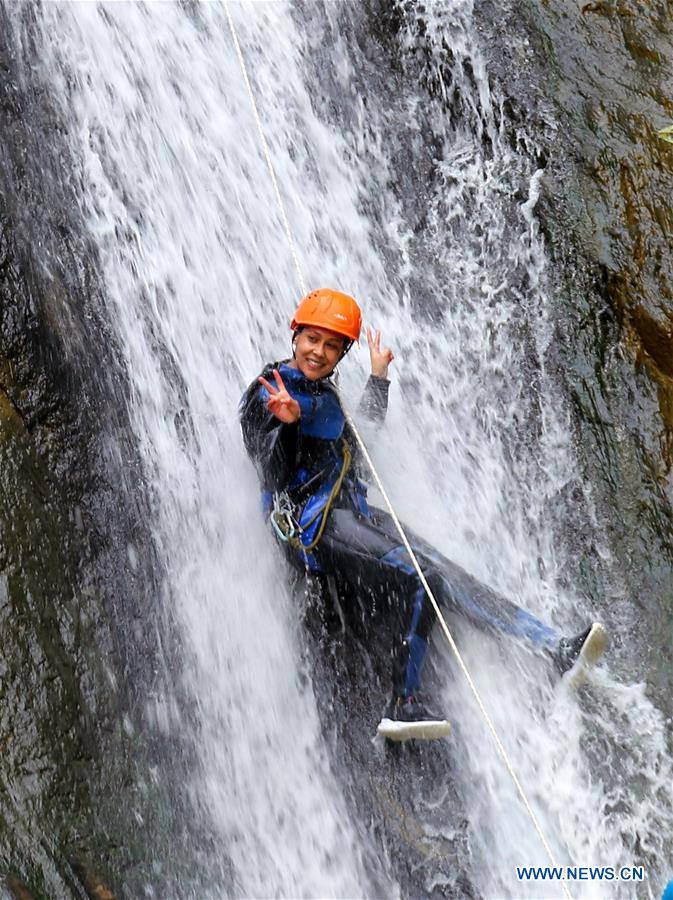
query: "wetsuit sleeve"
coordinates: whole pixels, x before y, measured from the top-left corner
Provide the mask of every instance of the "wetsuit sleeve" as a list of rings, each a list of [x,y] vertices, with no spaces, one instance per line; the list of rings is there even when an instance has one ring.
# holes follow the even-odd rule
[[[360,403],[359,408],[360,413],[372,421],[378,424],[382,424],[385,419],[388,403],[388,395],[390,382],[388,379],[370,375],[365,387]]]
[[[242,400],[239,411],[243,439],[248,454],[257,468],[264,490],[273,491],[281,490],[285,488],[295,470],[299,451],[299,423],[286,424],[281,422],[269,412],[263,399],[261,386],[255,381],[248,389]]]

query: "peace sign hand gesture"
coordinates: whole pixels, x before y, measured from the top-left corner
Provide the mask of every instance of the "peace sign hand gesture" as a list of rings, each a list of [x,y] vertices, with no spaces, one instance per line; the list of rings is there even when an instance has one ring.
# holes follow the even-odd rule
[[[382,378],[387,378],[389,364],[393,361],[394,357],[392,349],[385,347],[381,350],[381,332],[367,328],[367,337],[370,353],[372,375]]]
[[[259,383],[263,385],[269,393],[269,397],[266,404],[268,410],[277,418],[284,423],[289,424],[297,422],[301,415],[301,410],[298,402],[290,395],[285,386],[281,376],[278,370],[274,368],[273,373],[277,388],[274,388],[262,375],[258,379]]]

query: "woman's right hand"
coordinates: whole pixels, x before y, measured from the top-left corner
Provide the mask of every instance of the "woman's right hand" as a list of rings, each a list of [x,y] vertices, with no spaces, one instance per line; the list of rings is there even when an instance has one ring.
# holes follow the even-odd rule
[[[287,424],[291,424],[299,421],[301,414],[300,404],[290,395],[285,386],[281,376],[278,370],[274,368],[273,373],[277,388],[274,388],[262,375],[258,379],[259,383],[265,387],[269,394],[269,398],[266,404],[268,410],[281,421]]]

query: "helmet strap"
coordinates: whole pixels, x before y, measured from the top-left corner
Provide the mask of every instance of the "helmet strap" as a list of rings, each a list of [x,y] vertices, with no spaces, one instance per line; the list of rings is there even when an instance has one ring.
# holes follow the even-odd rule
[[[292,358],[296,360],[296,351],[295,344],[296,346],[296,341],[304,326],[300,326],[293,332],[292,339]]]
[[[353,345],[354,341],[344,338],[344,348],[339,359],[339,363],[343,359],[350,350]]]

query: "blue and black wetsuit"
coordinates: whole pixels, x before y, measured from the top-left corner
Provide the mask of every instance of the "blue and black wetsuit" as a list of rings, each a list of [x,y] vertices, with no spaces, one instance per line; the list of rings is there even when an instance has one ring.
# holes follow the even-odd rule
[[[261,477],[265,509],[271,511],[274,493],[286,492],[300,528],[300,545],[291,550],[292,561],[305,570],[337,575],[355,589],[373,598],[380,597],[395,607],[400,625],[394,656],[393,687],[396,697],[410,697],[417,691],[435,614],[389,514],[368,505],[366,485],[359,476],[357,443],[346,420],[334,386],[328,378],[313,382],[285,363],[276,363],[263,371],[265,379],[272,379],[272,368],[278,368],[287,389],[301,407],[301,418],[296,424],[283,424],[267,410],[268,391],[256,381],[249,387],[241,403],[241,422],[245,446]],[[557,649],[560,634],[486,587],[410,531],[405,530],[437,601],[450,611],[457,611],[481,628],[523,639],[538,648]],[[387,408],[388,380],[369,376],[359,410],[373,421],[383,422]],[[319,543],[309,553],[300,547],[310,547],[320,526],[323,510],[342,469],[345,441],[354,460],[329,511]]]

